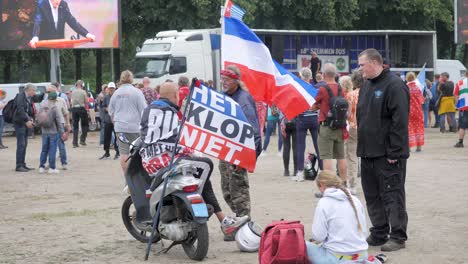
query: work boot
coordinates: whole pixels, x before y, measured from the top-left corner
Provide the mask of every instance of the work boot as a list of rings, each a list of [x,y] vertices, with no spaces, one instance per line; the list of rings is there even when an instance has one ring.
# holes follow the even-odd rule
[[[221,225],[221,229],[224,234],[224,241],[233,241],[235,240],[235,236],[239,228],[244,224],[249,221],[250,217],[248,215],[240,217],[235,217],[227,216],[222,220]]]
[[[453,146],[456,148],[464,148],[464,144],[463,143],[459,141],[460,142],[458,142]]]
[[[405,241],[399,242],[395,240],[391,239],[385,243],[381,248],[382,251],[386,252],[395,251],[405,248]]]
[[[369,246],[382,246],[389,240],[387,239],[377,239],[374,237],[375,236],[369,235],[366,240]]]

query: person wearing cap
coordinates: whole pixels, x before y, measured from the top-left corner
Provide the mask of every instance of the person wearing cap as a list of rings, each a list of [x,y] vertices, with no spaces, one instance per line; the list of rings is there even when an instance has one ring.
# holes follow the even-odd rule
[[[109,159],[110,157],[110,146],[112,138],[112,134],[114,133],[114,126],[110,115],[109,114],[108,107],[112,96],[116,90],[116,86],[114,82],[110,82],[107,86],[107,93],[104,98],[101,105],[101,110],[100,117],[104,127],[104,141],[103,148],[105,152],[104,155],[99,158],[100,160]],[[118,159],[120,156],[119,150],[116,143],[114,145],[116,153],[114,157],[114,160]]]
[[[219,160],[219,168],[221,176],[221,186],[224,198],[226,202],[234,213],[239,217],[250,216],[250,211],[251,207],[250,203],[249,184],[247,170],[224,161]],[[226,69],[221,71],[221,81],[223,89],[225,95],[230,97],[240,105],[248,121],[253,128],[254,132],[254,138],[256,150],[256,156],[258,157],[262,150],[261,144],[260,129],[255,103],[242,82],[239,67],[230,64]],[[225,236],[225,241],[234,240],[235,232]]]

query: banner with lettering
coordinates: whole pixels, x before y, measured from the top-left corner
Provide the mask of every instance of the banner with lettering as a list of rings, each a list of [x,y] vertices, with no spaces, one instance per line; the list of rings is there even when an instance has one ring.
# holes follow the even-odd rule
[[[345,48],[313,48],[311,49],[304,49],[300,50],[300,54],[297,55],[297,70],[299,73],[301,69],[305,67],[310,67],[310,61],[311,57],[310,52],[312,51],[316,52],[318,56],[321,61],[321,67],[327,63],[332,63],[336,65],[338,72],[344,72],[349,73],[349,56]]]
[[[189,105],[189,109],[180,140],[180,144],[246,169],[251,173],[255,169],[256,159],[254,136],[254,130],[247,120],[239,104],[231,98],[202,85],[194,88],[193,95]]]

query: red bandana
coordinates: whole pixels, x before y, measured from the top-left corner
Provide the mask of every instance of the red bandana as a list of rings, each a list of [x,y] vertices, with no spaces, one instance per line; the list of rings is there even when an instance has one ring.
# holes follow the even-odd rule
[[[238,80],[239,78],[240,77],[236,74],[230,71],[226,70],[221,70],[220,74],[228,77],[234,79]]]

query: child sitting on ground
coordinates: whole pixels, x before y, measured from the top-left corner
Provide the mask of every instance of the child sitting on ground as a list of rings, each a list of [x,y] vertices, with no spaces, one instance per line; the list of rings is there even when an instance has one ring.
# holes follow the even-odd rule
[[[381,263],[373,257],[367,254],[368,245],[366,241],[367,233],[366,221],[363,206],[357,197],[351,195],[349,191],[343,186],[342,182],[333,171],[327,170],[323,170],[319,174],[316,180],[317,185],[323,196],[318,203],[315,213],[314,220],[312,226],[312,238],[313,242],[306,242],[308,259],[311,263],[318,264],[351,263]]]

